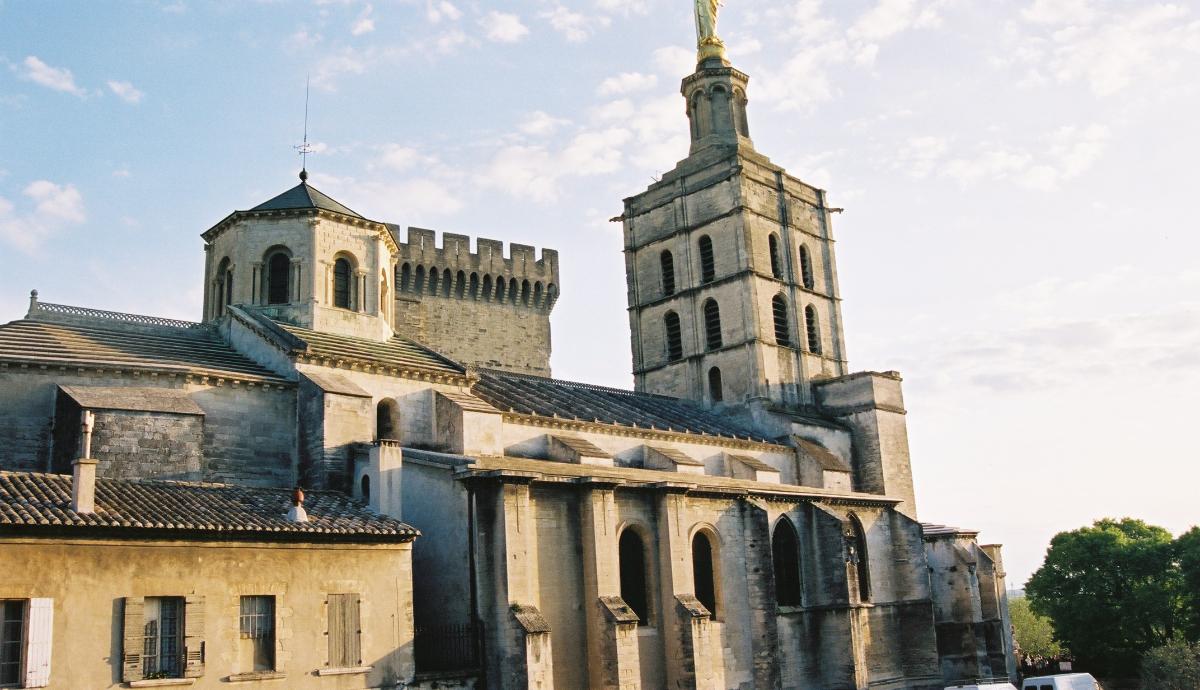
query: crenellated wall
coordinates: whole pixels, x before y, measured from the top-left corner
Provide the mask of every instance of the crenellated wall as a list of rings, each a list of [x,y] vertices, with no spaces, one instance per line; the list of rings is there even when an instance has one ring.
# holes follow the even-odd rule
[[[543,248],[539,259],[535,247],[512,243],[507,256],[501,241],[479,238],[473,253],[469,236],[443,233],[441,246],[437,246],[435,231],[409,227],[406,242],[397,237],[395,320],[396,330],[458,361],[505,370],[549,376],[551,345],[549,316],[560,293],[557,251]]]

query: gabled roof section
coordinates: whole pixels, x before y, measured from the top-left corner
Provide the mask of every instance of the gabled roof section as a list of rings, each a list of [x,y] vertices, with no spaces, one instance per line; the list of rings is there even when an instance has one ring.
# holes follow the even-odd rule
[[[170,538],[181,536],[211,540],[244,539],[289,541],[407,542],[420,533],[403,522],[374,513],[337,491],[307,491],[304,504],[309,522],[288,521],[292,490],[283,488],[257,488],[211,483],[96,478],[96,508],[93,514],[79,514],[72,510],[72,479],[71,475],[1,471],[0,476],[0,532],[35,535],[39,531],[65,532],[77,536],[106,536],[118,532],[132,537],[155,536]]]
[[[364,217],[311,186],[305,180],[300,184],[249,210],[262,211],[308,209],[320,209],[358,218]]]
[[[0,325],[0,361],[61,366],[85,366],[115,369],[136,369],[250,381],[270,381],[287,382],[284,378],[246,358],[223,341],[215,330],[205,325],[150,317],[36,302],[26,319]]]
[[[501,411],[584,422],[616,425],[647,430],[714,436],[777,445],[773,441],[692,403],[669,397],[528,375],[481,369],[472,392]]]
[[[293,353],[318,364],[340,365],[345,364],[452,375],[465,376],[465,367],[412,340],[397,336],[382,342],[368,339],[312,330],[254,314],[257,318],[264,319],[285,332],[295,340]]]

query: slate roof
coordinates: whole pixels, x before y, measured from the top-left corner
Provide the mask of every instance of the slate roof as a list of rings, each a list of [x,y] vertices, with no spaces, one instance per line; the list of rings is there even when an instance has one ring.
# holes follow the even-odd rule
[[[364,217],[311,186],[304,180],[300,184],[255,207],[251,211],[289,210],[300,209],[320,209],[334,212],[358,218]]]
[[[4,360],[53,365],[100,365],[118,368],[135,368],[235,378],[283,380],[279,376],[242,356],[222,341],[216,332],[196,324],[187,327],[146,325],[108,317],[74,317],[70,320],[54,321],[40,317],[0,324],[0,361]]]
[[[770,443],[774,442],[694,404],[675,398],[535,376],[481,369],[479,381],[473,387],[472,392],[498,409],[517,413],[682,433],[701,434]]]
[[[978,530],[965,529],[939,524],[922,522],[921,525],[924,537],[931,538],[957,536],[974,536],[978,534]]]
[[[81,515],[71,510],[72,476],[26,472],[0,471],[0,531],[33,534],[38,530],[67,531],[74,536],[107,535],[117,532],[134,537],[158,536],[167,538],[196,537],[213,540],[258,538],[267,540],[401,542],[417,536],[420,532],[397,520],[373,513],[339,492],[307,491],[304,505],[310,521],[302,524],[285,519],[291,504],[291,489],[242,487],[231,485],[173,481],[96,479],[96,513]]]
[[[612,458],[611,454],[605,451],[586,439],[572,436],[558,435],[552,435],[551,438],[565,446],[580,456],[598,458]]]
[[[316,331],[273,320],[271,322],[300,341],[301,351],[308,356],[326,359],[360,362],[365,364],[394,367],[403,369],[410,368],[460,375],[465,374],[465,367],[413,341],[398,336],[384,342],[337,334]]]
[[[819,464],[823,470],[845,472],[850,472],[851,468],[839,457],[820,444],[793,435],[792,439],[800,450]]]
[[[751,456],[729,454],[727,459],[740,463],[753,470],[764,472],[774,472],[779,473],[778,469]]]

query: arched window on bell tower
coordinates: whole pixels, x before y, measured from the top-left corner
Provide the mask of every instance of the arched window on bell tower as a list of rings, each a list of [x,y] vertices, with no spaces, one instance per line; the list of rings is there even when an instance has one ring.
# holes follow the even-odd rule
[[[664,316],[663,324],[667,347],[667,361],[675,361],[681,359],[683,354],[680,320],[678,314],[673,311],[668,311]]]
[[[810,253],[808,249],[805,245],[801,245],[799,251],[802,279],[804,287],[811,290],[814,289],[815,284]]]
[[[787,300],[783,294],[778,294],[772,298],[772,309],[774,325],[774,334],[776,343],[783,346],[791,346],[789,331],[789,312]]]
[[[708,384],[710,400],[715,403],[723,401],[723,383],[721,370],[715,366],[709,369],[708,374]]]
[[[808,351],[814,354],[821,354],[821,344],[820,329],[817,314],[815,309],[811,304],[804,308],[806,333],[807,333]]]
[[[271,305],[280,304],[288,304],[291,300],[291,255],[283,248],[270,250],[266,263],[266,281],[265,290],[266,302]]]
[[[721,348],[723,344],[719,306],[715,300],[710,298],[703,304],[703,310],[705,329],[706,349],[711,351]]]
[[[663,250],[660,255],[660,263],[662,286],[664,296],[672,296],[675,292],[675,276],[673,256],[669,250]]]
[[[344,309],[351,309],[352,301],[353,275],[353,269],[350,261],[344,257],[339,257],[334,261],[333,280],[333,306]]]
[[[715,267],[712,241],[710,237],[706,235],[702,235],[698,241],[698,245],[700,258],[701,278],[701,283],[707,283],[712,282],[715,278]]]
[[[783,279],[783,273],[778,235],[771,233],[768,238],[768,246],[771,271],[773,277],[779,279]]]

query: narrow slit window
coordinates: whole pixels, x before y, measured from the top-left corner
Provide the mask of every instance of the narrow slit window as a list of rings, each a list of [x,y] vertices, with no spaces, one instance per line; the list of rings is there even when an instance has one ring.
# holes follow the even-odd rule
[[[783,346],[790,346],[788,305],[786,298],[782,295],[776,295],[772,300],[772,307],[774,326],[774,334],[776,343]]]
[[[664,250],[660,255],[660,261],[663,295],[668,296],[675,294],[675,280],[673,254],[668,250]]]
[[[723,402],[723,383],[721,371],[718,367],[711,367],[708,373],[708,383],[710,399],[714,402]]]
[[[683,354],[680,320],[678,315],[673,311],[668,311],[664,317],[664,327],[667,345],[667,357],[668,361],[674,361],[682,358]]]
[[[871,596],[869,561],[865,532],[859,519],[855,514],[850,514],[845,535],[847,543],[847,559],[853,566],[853,570],[857,584],[857,593],[861,602],[870,602]]]
[[[701,268],[701,283],[707,283],[712,282],[715,278],[715,269],[713,249],[711,238],[706,235],[700,237],[698,242]]]
[[[692,556],[695,596],[709,611],[714,619],[718,617],[716,579],[713,545],[708,535],[703,532],[697,532],[692,541]]]
[[[708,350],[712,350],[719,349],[723,344],[719,306],[715,300],[710,299],[704,302],[703,311],[705,326],[706,346]]]

